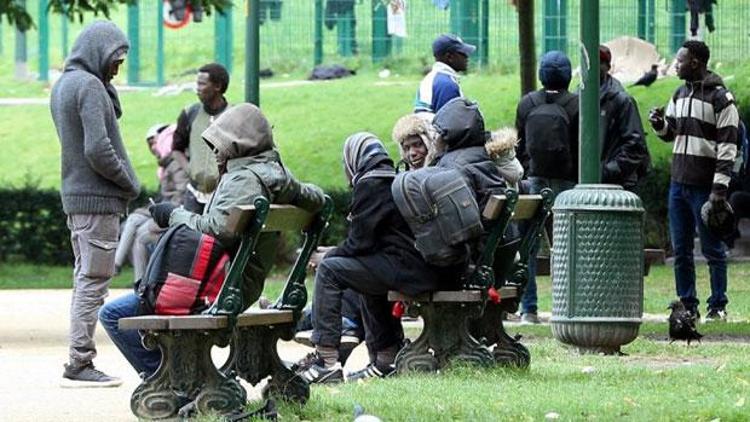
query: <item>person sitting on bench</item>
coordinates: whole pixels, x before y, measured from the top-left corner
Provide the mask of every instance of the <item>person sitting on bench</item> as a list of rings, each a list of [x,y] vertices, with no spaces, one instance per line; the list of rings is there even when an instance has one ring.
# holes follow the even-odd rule
[[[271,127],[259,108],[251,104],[240,104],[226,111],[210,126],[202,134],[204,140],[215,154],[221,177],[216,191],[201,215],[176,207],[170,203],[153,204],[149,209],[156,222],[163,227],[181,225],[215,237],[231,252],[236,250],[239,234],[227,232],[226,225],[230,210],[236,206],[253,204],[256,197],[263,196],[273,203],[294,205],[311,212],[317,212],[322,208],[325,199],[323,191],[316,186],[298,182],[286,169],[274,144]],[[107,303],[100,311],[99,318],[111,339],[138,373],[153,374],[161,363],[161,352],[157,350],[148,350],[142,345],[139,333],[135,330],[120,330],[117,323],[120,318],[131,317],[137,314],[140,298],[134,292]],[[263,285],[250,280],[265,279],[270,269],[277,247],[278,233],[263,233],[260,238],[244,274],[243,299],[246,307],[252,304],[251,298],[260,294],[244,287],[252,285]]]
[[[442,150],[442,145],[437,142],[438,135],[432,125],[432,121],[434,117],[433,113],[423,112],[421,113],[409,114],[402,117],[396,122],[392,131],[392,138],[399,146],[399,150],[401,157],[396,169],[400,169],[403,163],[405,170],[412,170],[430,166]]]
[[[374,134],[362,132],[351,136],[346,140],[343,153],[346,176],[353,190],[349,216],[350,226],[346,239],[336,248],[328,252],[317,269],[314,290],[312,343],[316,346],[317,361],[300,365],[299,372],[309,383],[329,383],[343,381],[343,372],[339,363],[339,344],[341,336],[341,313],[343,290],[350,288],[362,294],[365,332],[371,362],[365,369],[350,374],[348,380],[387,376],[393,373],[395,357],[403,342],[403,331],[400,320],[391,316],[391,306],[387,299],[388,290],[396,290],[412,295],[445,288],[457,279],[460,269],[434,267],[427,264],[414,246],[414,238],[408,226],[396,207],[391,192],[391,184],[395,175],[393,164],[382,143]]]

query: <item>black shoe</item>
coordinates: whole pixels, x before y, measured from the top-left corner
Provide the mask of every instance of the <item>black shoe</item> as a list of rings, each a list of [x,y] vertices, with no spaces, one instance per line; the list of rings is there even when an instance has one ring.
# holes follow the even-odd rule
[[[395,366],[391,365],[384,367],[380,367],[374,363],[371,363],[361,370],[350,373],[347,377],[347,381],[354,381],[363,380],[371,378],[385,378],[395,374]]]
[[[705,318],[705,322],[726,322],[727,318],[727,312],[723,309],[710,309],[707,314]]]
[[[307,369],[298,373],[304,380],[310,384],[328,384],[339,383],[344,381],[343,371],[340,364],[339,363],[329,368],[315,364],[314,364]]]

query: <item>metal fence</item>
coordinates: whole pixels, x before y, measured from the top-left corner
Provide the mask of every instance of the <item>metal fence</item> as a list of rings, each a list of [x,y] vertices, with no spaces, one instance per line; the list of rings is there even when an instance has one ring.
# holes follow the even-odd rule
[[[317,63],[343,63],[351,66],[386,65],[422,66],[431,63],[431,42],[439,33],[454,32],[480,47],[472,61],[476,64],[507,70],[515,69],[519,59],[516,9],[506,0],[398,0],[406,2],[405,23],[406,37],[389,36],[387,7],[392,0],[261,0],[261,68],[270,68],[279,73],[310,69]],[[236,69],[242,69],[245,25],[244,2],[222,15],[216,14],[178,30],[166,29],[161,24],[162,0],[139,0],[135,6],[123,7],[113,13],[112,19],[128,32],[132,45],[128,68],[128,82],[136,84],[159,84],[191,72],[201,64],[216,60]],[[685,10],[685,0],[600,0],[601,41],[625,35],[640,37],[654,43],[662,55],[671,55],[687,37],[689,15]],[[47,76],[47,68],[59,69],[70,46],[80,30],[92,17],[81,23],[71,23],[58,16],[44,16],[46,0],[28,0],[27,8],[37,19],[37,29],[26,33],[27,55],[30,69],[38,69],[41,80]],[[750,0],[721,0],[714,10],[716,30],[710,34],[702,27],[700,36],[710,45],[714,61],[730,62],[750,58]],[[537,53],[553,49],[566,50],[574,59],[577,55],[580,0],[539,0],[535,2]],[[7,64],[13,60],[14,30],[5,26],[0,32],[0,56]]]

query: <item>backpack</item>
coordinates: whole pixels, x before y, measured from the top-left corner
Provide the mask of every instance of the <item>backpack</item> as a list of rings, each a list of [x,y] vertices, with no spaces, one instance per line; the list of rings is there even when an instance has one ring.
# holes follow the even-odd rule
[[[458,170],[431,167],[397,174],[392,186],[392,193],[394,201],[400,213],[404,218],[415,236],[415,246],[427,263],[439,266],[449,266],[464,262],[468,256],[469,250],[467,242],[481,236],[483,232],[479,208],[473,193]]]
[[[545,92],[534,92],[530,96],[532,108],[526,119],[524,139],[526,144],[527,154],[530,158],[530,174],[546,177],[557,178],[568,178],[573,169],[573,155],[571,149],[570,128],[578,122],[571,122],[571,117],[567,110],[568,105],[578,97],[569,93],[562,94],[556,101],[550,102]]]
[[[226,265],[230,258],[219,240],[210,235],[201,233],[184,225],[171,228],[160,237],[149,261],[143,278],[137,282],[135,289],[139,299],[138,315],[180,315],[197,314],[210,307],[216,298],[223,285],[226,275]]]
[[[747,128],[743,121],[740,119],[738,126],[738,137],[737,154],[732,172],[732,176],[740,180],[744,179],[748,175],[750,174],[748,167],[750,167],[750,140],[748,139]]]

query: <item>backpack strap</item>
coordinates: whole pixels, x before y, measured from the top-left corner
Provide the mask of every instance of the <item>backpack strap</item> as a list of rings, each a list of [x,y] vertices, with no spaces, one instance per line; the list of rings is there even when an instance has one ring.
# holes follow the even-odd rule
[[[188,119],[189,125],[191,127],[198,114],[200,111],[200,107],[202,107],[202,103],[198,102],[198,103],[193,104],[185,109],[185,112]]]

